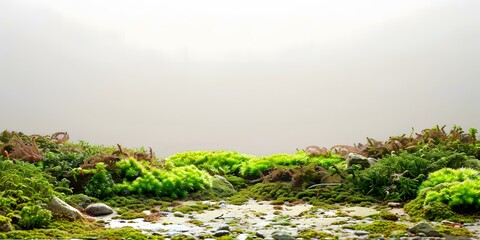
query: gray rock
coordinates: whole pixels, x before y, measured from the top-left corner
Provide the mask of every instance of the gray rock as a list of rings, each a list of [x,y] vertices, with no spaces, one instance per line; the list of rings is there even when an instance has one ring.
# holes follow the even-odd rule
[[[401,207],[401,203],[397,202],[388,202],[388,204],[387,205],[392,208],[397,208]]]
[[[13,227],[12,227],[10,219],[6,217],[0,216],[0,232],[8,232],[13,230]]]
[[[213,236],[218,237],[225,236],[230,234],[230,231],[226,230],[218,230],[220,231],[216,231],[213,235]]]
[[[359,154],[351,153],[350,153],[346,161],[347,165],[347,168],[349,168],[353,166],[354,165],[359,165],[363,167],[361,168],[368,168],[372,166],[376,163],[376,159],[372,158],[368,158]]]
[[[255,234],[256,237],[261,238],[265,238],[265,235],[263,233],[257,232]]]
[[[76,220],[77,219],[82,219],[83,217],[82,213],[80,211],[69,205],[57,197],[53,197],[47,207],[54,215],[67,217],[68,218]]]
[[[103,203],[95,203],[89,205],[85,208],[85,212],[90,215],[93,216],[99,216],[111,214],[113,213],[113,209],[107,205]]]
[[[172,214],[176,217],[184,217],[184,214],[180,212],[175,212]]]
[[[253,238],[251,237],[247,234],[239,234],[236,239],[237,240],[250,240]]]
[[[210,189],[209,187],[209,194],[213,194],[213,196],[224,198],[222,197],[229,197],[237,193],[236,189],[234,187],[228,180],[221,176],[217,175],[215,175],[212,180],[212,185]]]
[[[230,226],[226,224],[223,224],[217,228],[217,231],[225,230],[230,231]]]
[[[358,236],[364,236],[369,234],[369,232],[360,230],[356,231],[353,233]]]
[[[421,236],[421,234],[424,234],[429,237],[442,237],[442,235],[426,222],[421,222],[409,229],[407,230],[410,232],[419,235],[417,236]]]
[[[288,234],[283,232],[277,231],[272,234],[272,238],[274,238],[276,240],[295,240],[295,238]]]
[[[225,178],[222,176],[218,175],[214,175],[214,178],[221,180],[223,182],[230,187],[230,188],[235,189],[233,185]]]

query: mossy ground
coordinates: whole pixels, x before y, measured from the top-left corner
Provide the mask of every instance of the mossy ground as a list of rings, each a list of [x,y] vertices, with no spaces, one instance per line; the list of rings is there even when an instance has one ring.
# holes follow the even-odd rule
[[[141,230],[136,230],[132,228],[117,228],[113,229],[104,227],[101,223],[92,223],[85,221],[75,221],[57,220],[50,223],[50,229],[19,230],[2,233],[0,233],[0,239],[45,239],[64,238],[68,235],[68,238],[87,239],[98,239],[98,238],[114,240],[125,239],[165,239],[161,236],[153,236],[142,234]]]

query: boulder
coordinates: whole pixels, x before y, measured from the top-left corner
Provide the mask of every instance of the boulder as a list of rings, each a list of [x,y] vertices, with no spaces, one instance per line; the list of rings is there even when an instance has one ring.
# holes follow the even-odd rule
[[[424,235],[428,237],[442,237],[442,235],[426,222],[421,222],[409,229],[408,228],[408,232],[410,232],[419,235],[419,236]]]
[[[295,240],[295,238],[288,234],[283,232],[277,231],[272,234],[272,238],[276,240]]]
[[[69,205],[62,200],[57,197],[53,197],[49,204],[48,203],[47,209],[51,211],[54,215],[66,217],[75,220],[84,218],[81,212],[73,207]]]
[[[95,203],[89,205],[85,208],[85,212],[90,215],[93,216],[99,216],[111,214],[114,212],[112,208],[107,205],[103,203]]]
[[[347,160],[346,158],[347,168],[353,167],[351,166],[355,165],[359,165],[363,168],[368,168],[372,166],[376,163],[376,159],[372,158],[368,158],[359,154],[351,153],[349,153]]]
[[[233,195],[237,192],[234,187],[228,180],[221,176],[217,175],[215,175],[212,179],[212,186],[209,190],[213,196],[222,198],[224,197],[228,197]]]

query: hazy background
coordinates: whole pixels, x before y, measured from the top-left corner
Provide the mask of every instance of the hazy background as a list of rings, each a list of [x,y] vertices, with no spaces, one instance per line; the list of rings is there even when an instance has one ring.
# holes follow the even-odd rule
[[[367,136],[383,140],[387,137],[431,127],[437,124],[480,128],[479,88],[480,84],[480,0],[387,1],[383,0],[318,1],[241,0],[193,1],[52,1],[0,0],[0,128],[28,133],[51,134],[57,131],[68,131],[73,139],[108,145],[119,143],[130,147],[151,146],[158,156],[167,156],[180,151],[225,149],[260,155],[293,151],[311,145],[327,146],[364,142]]]

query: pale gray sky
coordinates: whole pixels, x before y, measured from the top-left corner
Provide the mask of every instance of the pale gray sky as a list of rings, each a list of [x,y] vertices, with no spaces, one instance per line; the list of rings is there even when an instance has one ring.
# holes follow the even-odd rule
[[[380,139],[409,132],[412,126],[418,130],[440,124],[480,128],[480,108],[478,104],[480,79],[480,1],[443,0],[421,1],[350,0],[346,1],[213,0],[207,1],[136,1],[0,0],[0,106],[2,110],[0,126],[4,129],[43,134],[50,134],[57,131],[68,131],[73,139],[108,145],[119,143],[129,147],[150,146],[162,157],[181,151],[225,149],[260,155],[288,152],[311,145],[326,146],[364,142],[366,136]]]

